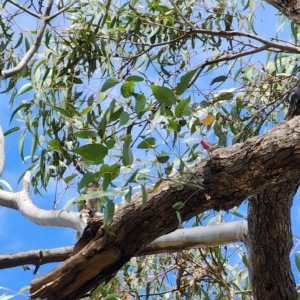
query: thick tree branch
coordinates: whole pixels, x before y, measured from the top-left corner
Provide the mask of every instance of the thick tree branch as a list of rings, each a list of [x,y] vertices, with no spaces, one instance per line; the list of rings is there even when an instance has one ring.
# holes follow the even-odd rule
[[[241,222],[233,222],[214,226],[200,227],[196,227],[188,229],[180,229],[159,238],[152,242],[135,255],[138,256],[150,255],[159,253],[174,252],[195,248],[204,247],[208,247],[227,244],[237,242],[243,242],[247,234],[247,221]],[[34,250],[7,255],[0,255],[0,269],[9,268],[27,264],[40,265],[56,262],[61,262],[69,258],[74,248],[73,245],[69,247],[65,247],[53,249],[48,249]]]
[[[29,194],[29,180],[30,174],[28,171],[24,177],[23,190],[16,193],[0,190],[0,206],[6,207],[20,211],[24,217],[39,225],[46,226],[52,226],[67,227],[72,228],[78,231],[83,232],[86,225],[86,220],[87,218],[85,210],[79,213],[75,212],[60,210],[50,210],[50,211],[38,208],[33,204]],[[0,140],[0,146],[1,144],[1,138]]]
[[[280,300],[282,299],[297,300],[296,285],[291,268],[290,259],[290,252],[293,244],[292,237],[290,211],[294,194],[296,193],[299,183],[299,172],[297,172],[293,179],[277,184],[272,185],[260,191],[250,199],[249,203],[248,222],[249,232],[246,243],[249,255],[249,270],[252,289],[252,295],[254,300],[265,299]]]
[[[296,117],[283,123],[264,135],[250,139],[242,144],[236,144],[232,147],[216,149],[210,153],[210,157],[200,162],[195,168],[193,174],[183,175],[164,181],[155,192],[148,190],[148,201],[142,205],[140,193],[134,196],[131,203],[118,209],[109,228],[115,235],[107,234],[103,228],[101,218],[92,218],[82,238],[76,246],[72,255],[67,261],[47,274],[33,281],[31,287],[32,298],[63,299],[76,299],[102,282],[106,281],[128,261],[148,244],[159,237],[175,230],[178,226],[178,220],[173,205],[181,200],[185,204],[179,211],[183,222],[188,219],[209,209],[226,210],[238,205],[255,192],[293,177],[296,172],[300,171],[300,117]],[[197,188],[196,184],[200,181],[204,184],[204,189]]]
[[[300,26],[300,2],[297,0],[265,0],[266,2],[270,4],[276,8],[285,15],[291,20],[297,24],[299,24]]]
[[[50,15],[54,0],[49,0],[46,7],[45,12],[43,15],[36,14],[31,11],[25,7],[16,3],[12,0],[9,0],[10,3],[14,5],[32,15],[40,19],[41,20],[36,36],[35,40],[30,48],[26,53],[17,66],[10,69],[1,71],[0,76],[0,83],[4,79],[6,79],[18,74],[22,69],[24,69],[34,55],[35,55],[39,48],[46,28],[50,21],[54,18],[68,9],[73,5],[79,1],[75,0],[58,11],[50,16]]]
[[[80,1],[78,0],[74,0],[74,1],[67,5],[62,8],[50,16],[48,17],[48,21],[50,21],[59,15],[66,11],[74,5]]]

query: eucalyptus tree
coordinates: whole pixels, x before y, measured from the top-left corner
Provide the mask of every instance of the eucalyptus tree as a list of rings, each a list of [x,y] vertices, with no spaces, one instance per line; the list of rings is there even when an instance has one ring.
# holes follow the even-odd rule
[[[128,298],[156,297],[215,299],[240,297],[246,299],[297,299],[297,291],[289,259],[292,243],[290,208],[299,184],[299,159],[300,147],[298,68],[299,53],[297,24],[300,24],[297,1],[267,1],[278,9],[279,29],[273,24],[265,24],[275,32],[268,36],[258,27],[256,15],[264,9],[266,15],[271,7],[258,1],[142,1],[104,2],[76,0],[65,3],[51,0],[25,3],[9,0],[2,2],[1,35],[1,67],[2,93],[9,95],[12,108],[11,119],[20,119],[21,125],[10,128],[5,134],[19,134],[20,156],[31,164],[23,177],[24,183],[21,192],[0,191],[0,205],[21,211],[25,217],[41,225],[70,227],[78,231],[80,238],[74,247],[53,251],[46,254],[42,250],[1,257],[1,268],[28,263],[39,265],[47,262],[66,260],[61,265],[31,282],[31,298],[54,299],[77,299],[81,297]],[[56,200],[53,211],[46,211],[34,206],[29,195],[29,185],[37,193],[46,193],[47,186],[54,180],[77,188],[79,197],[70,200],[63,211]],[[246,221],[218,226],[197,227],[182,231],[177,228],[223,223],[225,212],[240,216],[238,209],[246,199],[249,209]],[[233,245],[240,264],[233,266],[224,243],[245,242],[248,252]],[[280,35],[282,27],[290,29],[289,37]],[[34,28],[24,29],[24,16]],[[4,154],[1,148],[1,171],[4,164]],[[30,154],[24,145],[31,140]],[[298,255],[295,262],[300,265]]]

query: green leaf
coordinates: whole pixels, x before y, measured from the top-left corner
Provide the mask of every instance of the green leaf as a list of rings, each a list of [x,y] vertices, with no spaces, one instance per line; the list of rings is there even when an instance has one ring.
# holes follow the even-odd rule
[[[143,204],[147,202],[148,196],[146,189],[144,185],[141,185],[142,197],[142,202]]]
[[[136,180],[136,176],[139,170],[140,169],[136,169],[130,176],[129,178],[124,185],[124,187],[126,186],[131,182],[135,182]]]
[[[126,81],[121,87],[121,93],[124,98],[127,98],[131,96],[134,91],[135,83],[132,81]]]
[[[19,47],[23,40],[23,35],[24,34],[20,33],[20,37],[17,43],[16,44],[13,48],[15,49]]]
[[[75,149],[74,148],[73,152],[78,154],[82,156],[83,158],[91,161],[97,163],[101,163],[106,155],[108,154],[108,151],[106,147],[105,147],[101,144],[89,144]]]
[[[215,78],[211,81],[210,85],[214,85],[213,84],[218,82],[222,82],[226,81],[226,80],[228,77],[224,75],[220,75],[222,76],[219,76]]]
[[[179,209],[183,207],[184,207],[184,203],[182,201],[178,201],[180,202],[177,202],[174,204],[172,206],[173,209]]]
[[[158,161],[158,162],[162,163],[166,163],[169,159],[170,157],[167,155],[163,156],[156,156],[156,157]]]
[[[119,80],[116,78],[111,78],[107,79],[105,83],[103,85],[101,89],[101,92],[104,92],[109,89],[113,87],[119,83]]]
[[[61,145],[59,140],[54,139],[54,140],[47,141],[47,143],[52,149],[50,150],[53,150],[61,152],[61,148],[60,150]]]
[[[93,106],[89,106],[85,108],[80,112],[80,115],[84,115],[90,112],[93,108]]]
[[[133,155],[130,147],[132,139],[130,135],[129,135],[124,142],[123,147],[123,153],[122,162],[124,166],[127,166],[132,165],[133,161]]]
[[[71,118],[71,114],[66,110],[60,107],[55,106],[49,103],[47,103],[47,105],[54,109],[54,110],[59,112],[62,116],[64,116],[68,118]]]
[[[101,166],[100,172],[104,178],[103,177],[102,186],[103,190],[106,191],[108,186],[109,186],[114,179],[119,176],[121,166],[118,164],[114,164],[110,166],[105,164]]]
[[[77,77],[73,77],[72,80],[73,84],[82,84],[83,83],[81,79]]]
[[[168,121],[168,129],[174,131],[179,132],[181,129],[181,125],[180,127],[179,123],[176,122],[170,119]]]
[[[144,110],[146,103],[146,97],[142,94],[137,94],[133,93],[133,95],[135,98],[135,112],[138,114]],[[139,118],[141,117],[140,115]]]
[[[178,83],[176,87],[176,91],[177,95],[180,95],[184,93],[188,87],[191,80],[195,74],[198,70],[199,69],[195,69],[190,71],[180,78],[180,82]]]
[[[123,111],[120,116],[119,126],[121,126],[125,124],[129,121],[129,114],[125,111]]]
[[[126,79],[126,81],[140,82],[144,81],[144,78],[139,76],[131,75],[132,76],[128,76]]]
[[[73,174],[73,175],[68,176],[64,178],[64,182],[67,184],[71,182],[76,176],[77,178],[77,174]]]
[[[155,138],[151,137],[145,139],[136,147],[139,149],[148,149],[155,148],[155,142],[156,142]]]
[[[178,104],[175,109],[175,116],[178,118],[182,117],[190,102],[190,99],[188,98],[184,100],[181,100]]]
[[[94,138],[98,136],[98,133],[92,130],[82,130],[75,132],[75,136],[79,138],[87,139],[90,138]]]
[[[127,203],[130,203],[132,194],[132,188],[130,185],[129,188],[128,193],[125,194],[124,199]]]
[[[152,90],[153,94],[157,101],[161,104],[165,104],[166,106],[170,106],[176,103],[177,101],[177,99],[174,94],[170,89],[166,87],[156,86],[150,86],[151,90]]]
[[[29,109],[31,105],[28,103],[23,103],[17,107],[13,112],[10,119],[10,124],[12,120],[15,115],[18,111],[23,109],[24,107],[24,111],[27,111]]]
[[[83,176],[78,184],[78,191],[85,187],[90,183],[94,181],[96,178],[97,180],[97,176],[96,174],[91,172],[87,172],[87,173],[83,175]]]
[[[10,129],[4,133],[4,136],[6,136],[16,131],[20,130],[20,127],[14,127]]]
[[[109,200],[107,200],[105,209],[104,214],[104,218],[103,223],[105,227],[109,225],[111,222],[113,218],[114,214],[115,205],[113,201]]]
[[[99,92],[96,97],[95,100],[97,104],[98,102],[98,104],[102,102],[106,99],[107,95],[107,93],[103,92]]]

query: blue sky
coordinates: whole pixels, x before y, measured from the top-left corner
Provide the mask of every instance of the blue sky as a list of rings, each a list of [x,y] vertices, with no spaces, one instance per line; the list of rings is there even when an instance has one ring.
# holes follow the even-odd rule
[[[1,243],[0,254],[6,254],[35,249],[60,247],[72,245],[76,242],[74,229],[41,227],[23,218],[20,212],[11,210],[4,208],[0,208],[0,239]],[[6,137],[6,163],[2,179],[7,181],[12,187],[14,191],[18,191],[21,187],[17,185],[18,177],[26,170],[28,166],[22,162],[18,150],[18,136],[13,134]],[[33,270],[25,272],[21,266],[16,268],[0,270],[0,286],[10,289],[9,294],[13,294],[29,284],[34,277]],[[275,15],[277,11],[265,3],[266,9],[257,11],[257,30],[260,35],[270,37],[270,28],[275,29],[277,21]],[[55,184],[51,183],[48,188],[48,193],[44,192],[42,196],[31,194],[34,202],[40,208],[51,209],[55,195]],[[9,123],[10,115],[12,111],[7,104],[11,95],[5,95],[1,95],[2,106],[0,112],[0,120],[4,132],[15,125]],[[300,229],[297,223],[300,214],[299,195],[298,193],[294,200],[294,204],[292,210],[292,223],[294,234],[300,236]],[[64,196],[60,209],[66,201],[74,196],[75,191],[71,190]],[[42,274],[53,268],[53,264],[49,264],[41,267],[38,272]],[[289,29],[285,28],[282,34],[283,38],[289,36]],[[300,278],[294,265],[296,283],[300,283]],[[58,196],[64,188],[64,185],[58,186]],[[26,299],[26,296],[17,296],[13,299]],[[1,91],[5,87],[5,81],[1,86]],[[0,290],[0,295],[4,293],[4,290]],[[241,212],[246,210],[245,205]],[[208,85],[211,79],[207,82]]]

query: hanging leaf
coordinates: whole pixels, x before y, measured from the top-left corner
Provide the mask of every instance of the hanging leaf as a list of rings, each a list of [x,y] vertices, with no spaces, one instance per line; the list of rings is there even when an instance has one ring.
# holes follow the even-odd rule
[[[75,136],[79,138],[87,139],[90,138],[94,138],[98,136],[98,133],[92,130],[82,130],[75,132]]]
[[[135,98],[135,112],[138,114],[144,110],[146,103],[146,97],[142,94],[137,94],[133,93],[133,95]],[[140,115],[139,118],[141,117]]]
[[[100,144],[89,144],[75,149],[74,148],[73,152],[78,154],[82,156],[82,157],[95,163],[101,163],[108,152],[107,148]]]
[[[91,172],[87,172],[87,173],[83,175],[83,176],[78,184],[78,190],[80,190],[85,187],[92,182],[97,178],[97,175],[96,174]]]
[[[119,83],[119,80],[116,78],[111,78],[107,79],[105,83],[103,85],[101,89],[101,92],[104,92],[109,89],[113,87]]]
[[[121,87],[121,93],[124,98],[127,98],[131,96],[134,91],[135,83],[132,81],[126,81]]]
[[[190,82],[195,74],[198,70],[199,69],[195,69],[190,71],[180,78],[180,82],[178,83],[176,87],[176,91],[177,95],[180,95],[184,93],[189,86]]]
[[[177,101],[177,99],[172,91],[166,87],[156,86],[150,86],[151,90],[152,90],[153,94],[157,101],[161,104],[165,104],[166,106],[170,106],[176,103]]]
[[[144,78],[139,76],[133,75],[129,76],[126,78],[126,81],[140,82],[144,81]]]
[[[155,148],[155,142],[156,142],[155,138],[151,137],[144,139],[137,147],[137,148],[142,149],[148,149]]]
[[[156,157],[158,161],[158,162],[162,163],[166,163],[169,159],[170,157],[167,155],[163,156],[159,156],[157,155]]]
[[[190,98],[188,98],[184,100],[180,100],[180,101],[176,107],[175,110],[175,116],[178,118],[182,117],[190,102]]]
[[[66,184],[69,184],[76,176],[77,178],[77,174],[73,174],[73,175],[68,176],[63,179]]]
[[[129,135],[124,142],[123,147],[123,155],[122,162],[124,166],[127,166],[132,165],[133,161],[133,155],[130,147],[132,139],[130,135]]]
[[[107,200],[105,209],[104,214],[104,218],[103,223],[106,228],[109,224],[110,224],[112,220],[114,215],[115,205],[113,201],[109,200]]]
[[[213,84],[218,82],[222,82],[226,81],[226,80],[228,77],[224,75],[220,75],[222,76],[219,76],[215,78],[211,81],[210,85],[214,85]]]
[[[125,111],[123,111],[120,116],[119,127],[125,124],[129,121],[130,118],[128,113]]]

